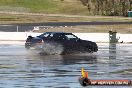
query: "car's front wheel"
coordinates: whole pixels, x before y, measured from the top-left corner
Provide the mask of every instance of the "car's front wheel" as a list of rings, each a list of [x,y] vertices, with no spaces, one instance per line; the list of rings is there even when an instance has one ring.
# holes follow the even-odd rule
[[[93,50],[93,46],[89,45],[88,44],[85,48],[86,51],[90,53],[91,53],[95,52]]]

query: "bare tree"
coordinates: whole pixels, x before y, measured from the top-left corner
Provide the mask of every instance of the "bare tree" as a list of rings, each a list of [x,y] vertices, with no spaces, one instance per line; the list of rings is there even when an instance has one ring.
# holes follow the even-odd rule
[[[89,12],[95,15],[116,15],[119,16],[117,15],[127,16],[127,11],[132,10],[132,0],[80,0],[84,6],[87,6]]]

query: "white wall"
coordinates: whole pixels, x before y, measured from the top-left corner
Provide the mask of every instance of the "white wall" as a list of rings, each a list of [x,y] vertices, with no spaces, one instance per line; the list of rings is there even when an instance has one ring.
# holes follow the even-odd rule
[[[72,33],[74,34],[82,39],[86,40],[90,40],[96,42],[109,42],[109,33]],[[123,34],[117,33],[117,38],[119,38],[119,42],[123,42],[122,41],[125,43],[129,43],[132,42],[132,34]]]
[[[72,33],[75,35],[80,38],[84,40],[88,40],[96,42],[109,42],[109,34],[107,33]]]
[[[3,40],[8,40],[8,41],[12,40],[16,41],[14,40],[24,40],[24,42],[29,35],[36,36],[42,34],[40,33],[26,32],[0,32],[0,41]],[[84,40],[88,40],[96,42],[109,42],[109,34],[107,33],[72,33],[75,35]],[[127,43],[128,42],[132,42],[132,34],[117,34],[117,37],[120,37],[119,41],[122,41]]]
[[[27,32],[0,32],[0,40],[26,40],[26,39],[29,35],[36,36],[40,34],[41,33],[37,33]]]

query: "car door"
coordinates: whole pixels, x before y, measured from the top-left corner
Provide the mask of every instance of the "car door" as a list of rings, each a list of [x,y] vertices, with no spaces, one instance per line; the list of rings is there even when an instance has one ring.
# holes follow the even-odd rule
[[[72,39],[72,41],[74,46],[74,50],[77,51],[81,51],[81,53],[84,49],[84,45],[82,41],[80,40],[82,39],[76,38]]]
[[[80,40],[79,39],[75,39],[74,42],[74,46],[76,51],[80,51],[82,48],[82,44]]]
[[[79,51],[81,47],[80,48],[81,43],[76,36],[75,36],[71,34],[66,34],[65,37],[66,37],[66,41],[68,44],[68,45],[72,51]]]
[[[62,44],[66,52],[72,52],[74,48],[74,42],[68,39],[67,38],[65,35],[66,34],[62,34],[59,36],[59,40]]]

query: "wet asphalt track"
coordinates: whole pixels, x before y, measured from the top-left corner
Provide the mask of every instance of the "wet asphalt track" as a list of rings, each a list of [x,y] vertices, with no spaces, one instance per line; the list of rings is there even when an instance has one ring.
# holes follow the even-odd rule
[[[81,69],[83,66],[87,72],[88,70],[90,79],[128,79],[132,80],[132,44],[124,44],[110,45],[110,50],[109,48],[109,44],[105,43],[105,44],[98,43],[99,48],[99,52],[91,54],[85,53],[73,55],[47,55],[41,56],[32,51],[28,51],[25,49],[23,44],[20,45],[16,44],[0,44],[0,88],[81,88],[80,83],[79,85],[78,78],[80,77],[81,73]],[[118,86],[107,86],[107,88],[132,88],[132,86],[122,86],[124,87]],[[91,87],[85,87],[88,88],[106,88],[106,86],[93,86]]]
[[[19,28],[19,32],[23,32],[31,30],[35,27],[34,26],[51,26],[55,27],[64,26],[62,27],[68,26],[72,26],[87,25],[109,25],[124,24],[132,24],[132,22],[48,22],[46,23],[32,23],[18,24],[13,24],[5,25],[7,24],[3,25],[0,25],[0,31],[3,31],[10,32],[8,31],[12,32],[16,32],[17,30],[17,25]],[[46,28],[48,27],[44,27]]]

